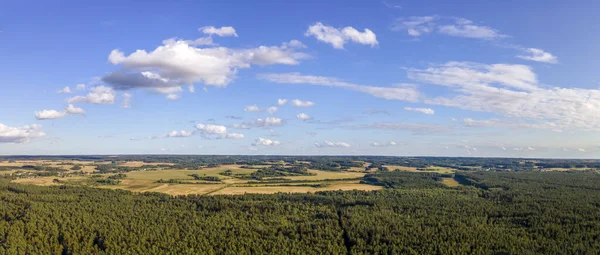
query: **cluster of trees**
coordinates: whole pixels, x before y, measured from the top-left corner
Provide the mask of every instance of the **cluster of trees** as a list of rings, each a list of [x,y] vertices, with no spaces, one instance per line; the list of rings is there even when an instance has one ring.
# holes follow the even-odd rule
[[[47,187],[22,185],[0,180],[0,254],[278,254],[577,254],[598,254],[600,246],[600,174],[588,172],[515,173],[507,172],[467,172],[455,176],[465,187],[450,188],[439,184],[439,178],[446,177],[435,173],[410,173],[392,171],[370,174],[365,177],[365,182],[389,187],[379,191],[335,191],[312,194],[291,194],[220,196],[172,196],[156,193],[134,194],[128,191],[72,186],[57,186]]]

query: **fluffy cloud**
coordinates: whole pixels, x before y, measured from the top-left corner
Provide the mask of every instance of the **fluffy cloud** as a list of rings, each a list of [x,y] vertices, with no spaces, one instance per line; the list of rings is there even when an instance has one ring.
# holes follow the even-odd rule
[[[244,111],[249,112],[258,112],[262,110],[256,105],[250,105],[245,107],[244,106]]]
[[[408,35],[416,37],[434,32],[450,36],[470,38],[489,40],[507,37],[491,27],[478,25],[468,19],[460,18],[453,18],[438,16],[414,16],[412,17],[405,17],[397,19],[391,29],[397,31],[406,29]]]
[[[191,131],[182,130],[180,131],[173,131],[168,134],[167,137],[188,137],[193,135],[193,132]]]
[[[76,107],[72,104],[70,104],[65,108],[65,112],[68,114],[83,114],[85,113],[84,109]]]
[[[424,113],[424,114],[431,115],[435,114],[435,111],[433,109],[429,108],[418,108],[404,107],[404,110],[409,111],[414,111]]]
[[[291,105],[295,106],[296,107],[310,107],[315,105],[315,103],[311,101],[302,101],[298,99],[295,99],[291,101]]]
[[[80,91],[81,90],[85,90],[86,86],[85,84],[77,84],[76,86],[76,90]]]
[[[281,118],[273,117],[268,117],[266,118],[259,118],[251,122],[246,123],[247,125],[252,126],[258,127],[262,127],[279,126],[283,124],[283,120]]]
[[[229,26],[225,26],[220,28],[217,28],[213,26],[206,26],[198,29],[205,34],[210,35],[215,35],[223,37],[227,37],[231,36],[238,37],[236,31],[233,27]]]
[[[307,31],[305,32],[305,36],[313,36],[318,40],[332,45],[336,49],[343,49],[346,42],[351,41],[361,44],[368,45],[375,47],[378,43],[375,33],[368,29],[364,29],[364,32],[361,32],[352,27],[349,26],[342,29],[341,30],[330,26],[326,26],[319,22],[318,22],[313,25],[309,27]]]
[[[304,120],[308,120],[312,118],[308,115],[304,113],[299,113],[301,114],[297,114],[296,117],[298,119]]]
[[[132,96],[132,95],[128,93],[124,93],[123,96],[122,108],[130,108],[130,103]]]
[[[165,97],[169,100],[176,100],[180,98],[182,96],[179,94],[169,94]]]
[[[36,112],[35,111],[35,116],[38,120],[57,119],[62,118],[66,116],[66,112],[62,111],[50,110],[44,110]]]
[[[379,87],[359,85],[342,81],[335,78],[319,76],[303,75],[296,73],[283,73],[281,74],[260,74],[258,78],[272,82],[284,84],[303,84],[324,86],[344,88],[369,94],[376,97],[391,100],[416,101],[420,96],[416,88],[411,86],[391,87]]]
[[[325,141],[321,143],[315,143],[314,145],[319,148],[328,147],[346,148],[352,147],[351,146],[351,145],[345,142],[337,142]]]
[[[552,55],[552,54],[536,48],[526,48],[528,49],[523,49],[525,52],[531,54],[529,55],[518,55],[517,57],[522,59],[534,61],[554,64],[558,63],[558,61],[557,57]]]
[[[122,66],[123,69],[107,75],[101,79],[117,90],[123,90],[137,88],[167,88],[200,83],[206,86],[224,87],[234,80],[238,68],[248,68],[252,65],[271,65],[275,64],[294,65],[298,64],[301,59],[306,59],[308,55],[298,51],[303,45],[297,41],[293,41],[277,46],[260,46],[256,48],[242,49],[232,49],[224,47],[209,47],[203,48],[197,47],[189,41],[174,39],[164,40],[162,45],[152,51],[138,50],[128,55],[117,49],[111,51],[108,58],[110,63]]]
[[[41,125],[35,125],[19,127],[11,127],[4,124],[0,123],[0,143],[22,143],[27,142],[31,139],[40,137],[45,136],[45,133],[41,131]]]
[[[374,147],[385,147],[396,146],[397,144],[395,142],[391,141],[386,143],[373,142],[369,145],[371,146]]]
[[[227,132],[227,130],[225,126],[209,124],[198,124],[197,123],[196,128],[206,134],[214,134],[225,135]]]
[[[255,142],[251,145],[256,146],[275,146],[280,145],[280,142],[278,141],[267,139],[260,137],[255,140]]]
[[[435,65],[425,69],[408,69],[408,78],[421,82],[449,87],[455,95],[443,96],[425,100],[425,103],[448,106],[468,110],[494,113],[515,119],[520,119],[525,122],[517,126],[524,127],[546,129],[558,131],[566,129],[600,130],[600,90],[593,89],[566,88],[543,86],[539,86],[536,75],[529,66],[520,65],[498,64],[493,65],[459,62],[450,62],[443,65]]]
[[[111,88],[103,86],[98,86],[93,88],[92,88],[90,93],[85,96],[76,96],[68,99],[68,103],[81,103],[102,104],[113,104],[115,101],[116,95],[115,91]]]
[[[71,89],[67,86],[68,87],[65,87],[62,89],[58,91],[57,92],[57,93],[64,94],[72,93]]]
[[[278,105],[284,105],[286,104],[288,100],[286,99],[278,99],[277,102]]]

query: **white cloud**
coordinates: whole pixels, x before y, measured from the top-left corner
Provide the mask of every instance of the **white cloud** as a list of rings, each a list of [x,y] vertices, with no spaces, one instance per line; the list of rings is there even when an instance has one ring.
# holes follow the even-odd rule
[[[166,97],[167,99],[172,100],[176,100],[180,98],[182,96],[179,94],[168,94]]]
[[[258,112],[262,110],[256,105],[250,105],[245,107],[244,106],[244,111],[249,112]]]
[[[130,104],[132,96],[132,95],[128,93],[124,93],[123,96],[122,108],[130,108],[131,105]]]
[[[297,119],[306,120],[310,120],[311,118],[310,116],[304,113],[299,113],[301,114],[297,114],[296,117]]]
[[[345,142],[337,142],[325,141],[322,143],[315,143],[314,145],[319,148],[328,147],[346,148],[352,147],[351,146],[351,145]]]
[[[492,127],[496,126],[500,124],[498,119],[480,120],[474,120],[470,118],[467,118],[463,119],[463,121],[466,126],[473,127]]]
[[[272,106],[270,107],[269,107],[266,109],[269,114],[273,114],[278,111],[278,107]]]
[[[343,49],[346,42],[351,41],[361,44],[368,45],[375,47],[378,43],[376,36],[370,29],[364,29],[363,33],[354,28],[349,26],[342,29],[341,30],[330,26],[326,26],[319,22],[318,22],[313,25],[309,27],[307,31],[305,32],[305,36],[314,36],[318,40],[332,45],[336,49]]]
[[[278,141],[267,139],[260,137],[255,140],[255,142],[251,145],[256,146],[275,146],[280,145],[280,142]]]
[[[196,128],[206,134],[216,134],[223,135],[227,134],[227,130],[225,126],[220,125],[206,124],[198,124],[197,123]]]
[[[41,125],[35,125],[19,127],[11,127],[4,124],[0,123],[0,143],[24,143],[29,141],[34,138],[45,136],[45,133],[41,131]]]
[[[86,86],[85,84],[77,84],[76,86],[76,90],[81,91],[81,90],[85,90]]]
[[[291,101],[291,104],[296,107],[310,107],[315,105],[315,103],[311,101],[302,101],[298,99],[295,99]]]
[[[67,86],[62,89],[58,91],[57,92],[57,93],[64,94],[72,93],[71,89]]]
[[[529,48],[525,49],[522,49],[526,52],[532,54],[530,55],[518,55],[517,57],[522,59],[534,61],[554,64],[558,63],[558,61],[557,57],[552,55],[552,54],[536,48]]]
[[[398,31],[399,30],[407,30],[408,35],[413,36],[419,36],[430,33],[433,31],[435,25],[434,21],[439,18],[436,16],[424,16],[420,17],[415,16],[402,18],[397,19],[395,23],[392,27],[392,30]]]
[[[244,137],[244,135],[239,133],[227,133],[225,136],[225,138],[232,139],[243,139]]]
[[[438,29],[439,33],[457,37],[461,37],[481,39],[489,40],[507,37],[506,35],[501,34],[496,30],[490,27],[486,26],[476,25],[471,21],[466,19],[458,18],[455,24],[447,25],[440,26]]]
[[[206,27],[199,28],[199,31],[203,32],[204,34],[221,36],[222,37],[226,37],[231,36],[238,37],[238,35],[233,27],[229,26],[225,26],[220,28],[216,28],[213,26],[204,26]]]
[[[309,58],[307,54],[299,52],[301,43],[294,41],[284,43],[280,46],[260,46],[256,48],[242,49],[232,49],[224,47],[209,47],[203,48],[192,45],[189,41],[173,39],[164,40],[163,44],[152,51],[138,50],[128,55],[118,49],[112,50],[108,58],[110,63],[122,66],[123,69],[104,76],[102,80],[117,90],[124,90],[136,88],[161,88],[176,87],[198,83],[209,86],[225,87],[236,78],[237,70],[241,68],[250,68],[252,64],[259,65],[271,65],[276,64],[297,65],[301,59]]]
[[[231,127],[235,129],[250,129],[251,127],[249,125],[245,124],[239,124],[235,123],[237,124],[232,124]]]
[[[72,104],[70,104],[65,108],[65,112],[69,114],[83,114],[85,113],[84,109],[76,107]]]
[[[36,112],[35,111],[35,116],[38,120],[57,119],[62,118],[66,116],[66,112],[62,111],[50,110],[44,110]]]
[[[528,147],[527,150],[532,151],[536,150],[535,149],[531,147]]]
[[[395,31],[406,30],[408,35],[416,37],[434,32],[450,36],[480,39],[489,40],[503,38],[507,36],[490,27],[476,24],[468,19],[445,17],[433,15],[434,16],[422,16],[404,17],[397,19],[391,29]]]
[[[416,88],[408,86],[400,87],[379,87],[359,85],[341,81],[335,78],[319,76],[303,75],[296,73],[284,73],[280,74],[260,74],[258,78],[281,84],[304,84],[344,88],[369,94],[376,97],[391,100],[416,101],[420,96]]]
[[[279,126],[283,124],[283,120],[281,118],[273,117],[268,117],[266,118],[259,118],[254,121],[247,123],[249,125],[260,127]]]
[[[193,135],[193,132],[191,131],[182,130],[180,131],[173,131],[168,134],[167,137],[188,137]]]
[[[397,144],[395,142],[391,141],[386,143],[372,142],[370,145],[370,146],[375,147],[387,147],[396,146]]]
[[[453,93],[447,96],[442,96],[424,100],[427,104],[441,105],[474,111],[489,112],[519,120],[518,127],[544,129],[559,131],[569,129],[596,130],[600,129],[600,90],[594,89],[567,88],[543,86],[538,85],[537,76],[529,66],[520,65],[498,64],[491,65],[461,62],[450,62],[443,65],[435,65],[425,69],[408,69],[408,77],[413,80],[425,83],[449,87]]]
[[[288,100],[286,99],[278,99],[277,102],[278,105],[284,105],[286,104]]]
[[[81,103],[102,104],[112,104],[115,102],[116,94],[113,89],[108,87],[102,86],[98,86],[93,88],[92,88],[90,93],[85,96],[76,96],[68,99],[68,103]]]
[[[586,150],[582,148],[581,148],[576,149],[580,152],[586,152]]]
[[[414,111],[424,113],[424,114],[431,115],[435,114],[435,111],[433,109],[429,108],[418,108],[404,107],[404,110],[409,111]]]

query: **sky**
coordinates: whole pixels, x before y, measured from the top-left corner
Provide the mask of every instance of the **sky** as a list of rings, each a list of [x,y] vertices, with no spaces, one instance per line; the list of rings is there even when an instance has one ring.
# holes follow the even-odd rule
[[[0,14],[0,155],[163,154],[234,154],[439,156],[597,158],[600,151],[600,33],[599,1],[485,1],[471,0],[449,1],[417,1],[399,0],[371,1],[103,1],[92,3],[81,1],[25,1],[3,1]]]

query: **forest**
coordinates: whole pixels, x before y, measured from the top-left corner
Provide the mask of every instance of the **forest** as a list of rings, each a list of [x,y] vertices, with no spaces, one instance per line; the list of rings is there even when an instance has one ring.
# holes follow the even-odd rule
[[[595,171],[534,172],[457,171],[452,174],[394,171],[383,169],[366,174],[360,182],[386,187],[377,191],[330,191],[311,194],[257,194],[204,196],[200,195],[172,196],[160,193],[135,193],[128,191],[66,185],[48,186],[22,185],[0,178],[0,254],[327,254],[597,254],[600,249],[600,175]],[[286,159],[281,160],[316,161],[328,166],[332,162],[342,165],[352,161],[344,158],[328,158]],[[220,164],[228,160],[243,160],[250,164],[273,159],[247,158],[218,158],[201,162]],[[439,182],[441,178],[453,178],[463,185],[459,187],[448,187]],[[416,164],[427,163],[428,159],[399,159],[392,163]],[[373,166],[389,164],[392,159],[383,157],[370,159]],[[454,165],[461,160],[433,159],[438,164]],[[119,181],[125,174],[107,178],[103,181]],[[181,163],[195,163],[188,159],[169,159]],[[467,160],[463,165],[475,162]]]

